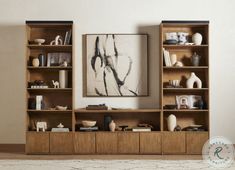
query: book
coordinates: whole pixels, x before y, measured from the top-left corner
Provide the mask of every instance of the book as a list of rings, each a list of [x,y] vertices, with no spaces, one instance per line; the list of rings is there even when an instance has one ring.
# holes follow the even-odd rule
[[[52,128],[51,132],[69,132],[69,128]]]
[[[69,45],[71,40],[72,32],[72,30],[68,30],[70,31],[66,31],[65,37],[64,40],[64,45]]]
[[[172,66],[171,62],[170,57],[169,51],[168,51],[163,48],[163,53],[164,61],[166,66]]]
[[[79,130],[82,131],[98,131],[98,126],[95,126],[91,127],[80,127]]]
[[[151,130],[151,128],[149,127],[136,127],[132,128],[132,131],[135,132],[150,132]]]

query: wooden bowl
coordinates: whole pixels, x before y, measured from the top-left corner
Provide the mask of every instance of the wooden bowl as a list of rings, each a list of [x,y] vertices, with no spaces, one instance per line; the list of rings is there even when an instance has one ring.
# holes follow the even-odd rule
[[[83,122],[82,120],[82,125],[85,127],[92,127],[96,125],[96,121],[94,121],[84,120]]]

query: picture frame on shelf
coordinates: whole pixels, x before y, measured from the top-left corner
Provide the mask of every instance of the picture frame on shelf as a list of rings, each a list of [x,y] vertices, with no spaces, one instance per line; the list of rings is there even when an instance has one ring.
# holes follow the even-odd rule
[[[199,101],[203,100],[202,99],[202,96],[196,95],[176,95],[176,100],[177,108],[180,109],[196,109],[200,108],[198,106]]]
[[[71,53],[48,53],[47,58],[47,67],[56,66],[60,66],[66,61],[69,67],[70,66],[72,65],[72,58]]]

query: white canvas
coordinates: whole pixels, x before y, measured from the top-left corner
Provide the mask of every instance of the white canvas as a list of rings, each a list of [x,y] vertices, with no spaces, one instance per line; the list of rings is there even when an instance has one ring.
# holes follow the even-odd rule
[[[123,34],[124,35],[116,34],[108,34],[96,35],[87,35],[86,44],[87,51],[86,55],[87,59],[87,96],[148,96],[148,88],[147,47],[147,35]]]

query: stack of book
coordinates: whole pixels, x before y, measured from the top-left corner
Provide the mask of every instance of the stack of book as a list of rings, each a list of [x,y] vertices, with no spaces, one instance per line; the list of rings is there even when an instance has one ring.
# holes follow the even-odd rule
[[[91,127],[80,127],[79,130],[82,131],[98,131],[98,126],[95,126]]]
[[[69,132],[69,128],[52,128],[51,132]]]
[[[72,30],[68,30],[70,31],[66,31],[64,42],[64,45],[69,45],[71,40],[72,32]]]
[[[151,128],[149,127],[136,127],[132,128],[132,131],[135,132],[150,132],[151,130]]]
[[[170,55],[169,51],[168,51],[163,48],[163,53],[165,65],[170,67],[171,65],[172,67],[171,58],[170,60]]]

